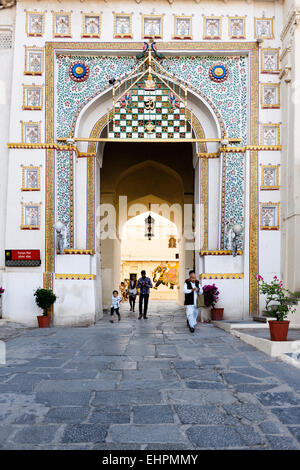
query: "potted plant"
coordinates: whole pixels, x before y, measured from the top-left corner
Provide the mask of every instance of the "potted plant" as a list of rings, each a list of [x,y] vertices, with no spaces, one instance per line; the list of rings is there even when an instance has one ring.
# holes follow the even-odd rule
[[[270,339],[273,341],[286,341],[290,322],[286,318],[289,313],[294,313],[296,309],[292,306],[297,303],[297,299],[293,293],[283,287],[283,282],[276,276],[273,277],[272,281],[266,282],[261,275],[256,277],[259,283],[259,289],[260,293],[265,295],[266,304],[264,314],[271,317],[276,318],[276,320],[268,320],[270,332]]]
[[[47,289],[39,288],[34,292],[35,299],[37,306],[43,309],[43,314],[39,316],[37,316],[38,324],[40,328],[44,328],[49,327],[50,323],[50,315],[48,315],[49,311],[49,308],[53,305],[57,298],[56,296],[51,289]]]
[[[207,285],[203,286],[204,302],[206,307],[211,307],[211,319],[214,320],[221,320],[223,319],[223,315],[224,309],[222,308],[215,308],[215,306],[219,299],[219,291],[216,285],[212,284],[213,285]]]
[[[0,288],[0,320],[2,317],[2,295],[5,291],[5,290],[1,285]]]

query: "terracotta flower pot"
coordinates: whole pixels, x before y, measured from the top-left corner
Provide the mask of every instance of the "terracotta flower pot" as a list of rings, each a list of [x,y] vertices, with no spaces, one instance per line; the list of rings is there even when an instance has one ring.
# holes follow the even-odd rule
[[[286,321],[269,320],[270,338],[273,341],[286,341],[287,339],[288,330],[290,321]]]
[[[224,308],[212,308],[211,311],[211,320],[215,320],[215,321],[219,320],[223,320],[223,316]]]
[[[42,316],[37,316],[38,324],[39,328],[48,328],[50,324],[50,316],[40,315]]]

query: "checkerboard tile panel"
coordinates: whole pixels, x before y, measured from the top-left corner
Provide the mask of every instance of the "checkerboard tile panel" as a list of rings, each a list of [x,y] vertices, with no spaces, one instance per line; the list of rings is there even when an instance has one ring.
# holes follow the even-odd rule
[[[143,81],[139,82],[129,91],[126,102],[122,96],[115,106],[115,113],[113,121],[113,130],[109,132],[109,138],[161,138],[165,139],[180,138],[191,138],[191,133],[187,131],[185,112],[185,107],[182,101],[176,100],[175,104],[171,103],[170,96],[172,94],[166,86],[155,77],[156,85],[156,90],[146,90]],[[147,132],[147,125],[153,126],[153,131]]]

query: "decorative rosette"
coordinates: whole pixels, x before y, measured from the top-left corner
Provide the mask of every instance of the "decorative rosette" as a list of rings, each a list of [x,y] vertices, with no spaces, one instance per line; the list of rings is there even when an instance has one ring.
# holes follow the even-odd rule
[[[222,64],[217,64],[212,66],[211,66],[209,70],[209,76],[212,81],[217,82],[224,82],[228,77],[228,69],[226,65]]]
[[[82,82],[88,79],[90,73],[90,69],[88,65],[82,62],[76,62],[72,64],[71,65],[69,69],[69,75],[72,80],[76,82]]]

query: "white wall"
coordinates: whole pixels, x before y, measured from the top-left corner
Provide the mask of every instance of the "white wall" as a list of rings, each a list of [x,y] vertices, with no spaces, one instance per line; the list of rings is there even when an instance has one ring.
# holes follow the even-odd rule
[[[194,41],[202,41],[203,25],[203,15],[223,15],[222,41],[234,42],[228,38],[228,16],[246,15],[246,32],[248,41],[254,41],[254,16],[275,17],[274,25],[275,39],[263,41],[263,47],[280,47],[280,35],[282,28],[282,2],[263,1],[247,2],[241,0],[224,2],[220,1],[202,1],[198,4],[192,0],[185,1],[181,0],[171,3],[164,0],[154,2],[147,0],[137,3],[132,0],[121,1],[111,0],[107,2],[71,0],[62,2],[24,0],[17,3],[17,13],[15,31],[15,51],[0,51],[0,56],[5,64],[1,73],[7,90],[7,101],[4,105],[0,103],[0,122],[1,126],[0,147],[1,152],[0,167],[0,213],[2,222],[7,217],[5,232],[3,223],[0,227],[0,284],[4,265],[3,253],[5,248],[37,248],[41,250],[42,266],[29,271],[24,268],[6,269],[7,277],[1,282],[7,282],[7,298],[4,302],[4,315],[14,318],[19,315],[20,309],[12,298],[17,286],[29,312],[24,315],[24,319],[32,318],[31,312],[35,312],[33,301],[29,302],[29,289],[22,289],[27,275],[32,289],[38,279],[41,284],[44,264],[45,221],[44,217],[45,201],[45,151],[11,150],[7,158],[6,142],[21,142],[21,128],[20,121],[41,121],[42,142],[45,138],[45,111],[22,111],[22,84],[45,85],[45,72],[41,77],[24,76],[24,45],[44,47],[46,41],[79,42],[83,43],[91,40],[81,38],[82,26],[82,12],[102,12],[102,28],[100,41],[115,43],[123,40],[113,38],[113,11],[133,12],[133,41],[142,41],[141,30],[141,14],[155,13],[164,15],[163,41],[171,41],[174,27],[174,14],[193,15],[193,31]],[[86,212],[86,161],[82,160],[75,164],[76,191],[75,220],[75,232],[76,248],[85,248],[86,232],[85,228]],[[280,260],[280,231],[276,232],[260,232],[260,273],[277,273],[281,271]],[[21,231],[21,202],[32,201],[42,203],[42,222],[40,231]],[[52,33],[52,11],[62,10],[72,11],[72,39],[54,39]],[[21,164],[41,165],[41,192],[21,193]],[[45,33],[43,37],[27,37],[25,29],[26,10],[32,10],[45,11]],[[106,110],[106,98],[89,108],[88,115],[82,116],[76,135],[88,135],[92,126]],[[219,199],[218,189],[213,189],[215,178],[210,180],[210,240],[211,248],[217,247],[216,232],[219,217],[216,203]],[[203,125],[207,137],[214,136],[218,129],[212,117],[202,105],[194,106],[194,97],[189,94],[189,102]],[[282,120],[280,110],[260,110],[259,121],[264,122],[278,122]],[[280,154],[276,152],[260,153],[259,164],[280,162]],[[0,10],[0,24],[13,24],[15,9]],[[276,202],[280,200],[280,192],[260,192],[260,201],[265,201],[265,197]],[[210,161],[210,174],[218,177],[218,161]],[[260,75],[260,81],[278,82],[278,76]],[[296,250],[296,228],[287,242],[293,244]],[[219,265],[217,271],[228,269],[228,257],[224,260],[227,266]],[[294,5],[292,1],[285,1],[287,11]],[[180,41],[173,41],[179,48],[174,54],[180,54]],[[227,280],[226,285],[234,285],[235,281]],[[214,147],[210,146],[207,151],[214,152]],[[10,279],[16,279],[14,287]],[[297,129],[295,125],[295,142],[297,135]],[[11,100],[11,113],[9,113],[9,104]],[[292,112],[288,120],[294,119]],[[294,56],[296,62],[298,48]],[[298,268],[293,265],[293,273]],[[13,59],[13,72],[10,68]],[[60,268],[67,270],[67,265]],[[89,266],[92,271],[96,266]],[[298,69],[294,79],[298,77]],[[56,283],[57,287],[64,284]],[[300,276],[296,276],[297,283]],[[246,286],[249,280],[245,279]]]
[[[0,34],[12,31],[12,48],[0,48],[0,60],[3,65],[1,72],[0,89],[0,156],[0,218],[1,222],[0,227],[0,286],[3,282],[2,279],[2,275],[5,265],[5,258],[4,254],[5,246],[6,205],[7,203],[7,190],[8,156],[8,151],[7,146],[9,126],[11,99],[12,87],[11,89],[12,77],[12,68],[14,49],[14,36],[15,8],[0,11]]]

